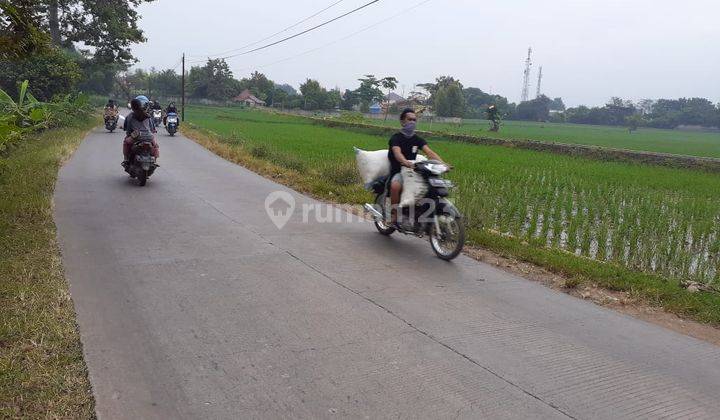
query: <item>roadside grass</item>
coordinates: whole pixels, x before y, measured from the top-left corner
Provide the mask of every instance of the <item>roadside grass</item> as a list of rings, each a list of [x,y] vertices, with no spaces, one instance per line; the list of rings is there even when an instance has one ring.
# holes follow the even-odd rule
[[[429,122],[420,118],[418,129],[440,133],[482,136],[505,139],[522,139],[560,143],[597,146],[611,148],[695,156],[720,158],[720,132],[701,132],[648,128],[640,128],[631,134],[627,128],[595,125],[560,123],[546,123],[523,121],[504,121],[501,130],[497,132],[490,132],[487,120],[463,120],[461,124]],[[393,127],[397,125],[397,121],[391,117],[386,121],[366,118],[362,122],[367,124]]]
[[[457,203],[468,217],[469,237],[472,243],[483,246],[503,255],[541,265],[571,278],[570,284],[576,287],[587,281],[612,290],[624,291],[673,313],[714,325],[720,325],[720,296],[712,293],[690,293],[680,285],[680,281],[699,276],[697,255],[706,247],[710,260],[706,261],[705,283],[717,285],[717,224],[713,222],[720,212],[716,191],[720,191],[720,177],[700,172],[622,163],[611,163],[501,147],[469,145],[446,141],[433,141],[433,148],[456,166],[451,178],[458,183]],[[191,137],[201,137],[200,143],[224,157],[301,191],[329,201],[357,204],[369,201],[372,197],[356,182],[352,146],[373,150],[387,147],[387,139],[354,131],[318,126],[301,118],[246,111],[193,107],[188,114],[190,120],[203,128],[188,131]],[[305,162],[302,170],[287,168],[277,155],[290,155]],[[706,232],[687,243],[687,228]]]
[[[92,119],[74,127],[50,130],[30,137],[5,157],[0,172],[0,418],[94,418],[94,404],[75,319],[74,308],[63,273],[53,217],[52,197],[59,167],[73,152],[91,128],[99,124],[99,119]]]

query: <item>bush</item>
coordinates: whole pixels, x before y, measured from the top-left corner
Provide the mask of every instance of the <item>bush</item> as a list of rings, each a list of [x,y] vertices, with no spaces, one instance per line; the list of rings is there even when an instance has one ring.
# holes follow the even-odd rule
[[[0,153],[4,153],[12,146],[23,140],[26,134],[44,129],[70,125],[79,119],[87,117],[92,109],[85,95],[78,94],[66,95],[61,98],[56,98],[55,102],[39,102],[28,90],[29,84],[26,79],[20,86],[16,101],[6,92],[0,88]]]
[[[0,60],[0,88],[15,98],[20,95],[20,81],[26,80],[30,82],[30,91],[38,100],[49,101],[57,95],[63,96],[74,92],[81,75],[79,66],[66,52],[53,48],[42,54],[13,60]]]

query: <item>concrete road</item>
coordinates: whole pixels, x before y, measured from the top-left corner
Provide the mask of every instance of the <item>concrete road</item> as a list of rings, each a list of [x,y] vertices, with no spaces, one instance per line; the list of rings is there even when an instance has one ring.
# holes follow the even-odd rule
[[[121,135],[93,131],[61,172],[55,196],[56,222],[100,418],[483,418],[720,418],[720,348],[562,294],[462,256],[450,264],[435,258],[427,241],[398,236],[383,237],[367,222],[318,223],[313,210],[302,211],[317,202],[221,159],[181,136],[170,138],[160,129],[161,167],[144,188],[134,185],[120,168]],[[287,191],[296,200],[295,211],[283,230],[271,223],[265,208],[266,196],[275,191]]]

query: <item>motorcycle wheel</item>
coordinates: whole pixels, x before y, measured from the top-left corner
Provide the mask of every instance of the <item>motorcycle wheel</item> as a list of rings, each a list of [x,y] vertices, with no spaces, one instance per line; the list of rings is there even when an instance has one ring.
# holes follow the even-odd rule
[[[137,176],[139,186],[145,186],[147,182],[147,171],[141,170],[138,174],[138,178]]]
[[[375,226],[379,233],[388,236],[394,233],[396,229],[385,222],[384,220],[382,221],[375,220],[374,222]],[[381,201],[385,200],[385,196],[383,194],[379,194],[376,198],[375,205],[376,209],[385,214],[384,203]]]
[[[433,250],[439,258],[448,261],[457,257],[463,249],[465,240],[465,229],[464,224],[461,219],[456,218],[452,215],[438,215],[438,223],[441,229],[439,233],[435,223],[432,224],[430,230],[430,242]]]

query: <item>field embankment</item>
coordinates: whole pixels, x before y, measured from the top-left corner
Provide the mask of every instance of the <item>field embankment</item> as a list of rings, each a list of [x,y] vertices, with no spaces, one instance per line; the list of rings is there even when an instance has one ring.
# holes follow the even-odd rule
[[[642,150],[623,149],[627,144],[619,141],[606,146],[576,143],[564,143],[554,140],[541,140],[526,138],[511,138],[495,136],[500,133],[492,133],[491,137],[479,130],[473,134],[462,134],[455,132],[450,124],[443,124],[448,127],[439,127],[437,131],[426,131],[420,130],[419,134],[428,139],[450,140],[465,143],[481,145],[494,145],[567,155],[597,160],[636,163],[697,170],[709,172],[720,173],[720,158],[681,154],[688,151],[682,149],[682,142],[677,139],[677,147],[672,148],[676,153],[657,152]],[[380,121],[367,120],[363,122],[345,121],[341,119],[311,118],[306,117],[318,124],[330,127],[353,129],[370,134],[391,136],[396,129]],[[711,146],[698,152],[702,153],[715,154]],[[715,146],[720,149],[720,135],[716,135]],[[588,130],[597,130],[595,126],[588,126]],[[655,130],[657,132],[670,131],[672,130]],[[713,134],[701,133],[708,137]],[[561,126],[569,124],[557,124]],[[699,133],[689,133],[694,135]]]
[[[52,198],[59,167],[73,152],[90,128],[100,122],[94,118],[67,128],[53,129],[29,136],[3,156],[0,172],[0,418],[90,418],[94,416],[94,405],[76,324],[73,304],[63,274],[53,219]]]
[[[472,142],[481,139],[486,143],[507,144],[513,145],[517,142],[531,142],[543,144],[556,144],[561,147],[556,150],[574,150],[569,146],[581,146],[575,150],[585,152],[584,146],[589,146],[589,157],[598,156],[595,150],[599,148],[623,152],[632,157],[631,151],[640,152],[639,159],[647,159],[647,163],[653,163],[652,157],[645,157],[643,152],[662,157],[664,155],[720,159],[720,132],[709,131],[705,132],[666,129],[640,128],[632,133],[623,127],[604,126],[581,124],[532,122],[528,121],[505,121],[500,132],[491,132],[488,128],[488,120],[463,120],[459,123],[431,122],[421,118],[418,126],[419,130],[445,136],[455,137],[461,141],[466,139]],[[395,117],[389,117],[387,121],[360,117],[354,114],[347,114],[330,118],[319,114],[314,118],[349,123],[357,123],[367,126],[388,127],[393,129],[397,124]],[[611,151],[606,158],[621,158],[623,154],[614,156]]]
[[[654,305],[705,322],[720,325],[720,295],[713,293],[690,293],[681,286],[682,282],[692,281],[711,287],[717,285],[720,274],[720,240],[718,221],[720,217],[720,176],[704,172],[619,162],[607,162],[524,149],[462,143],[442,138],[433,138],[432,147],[457,168],[450,176],[457,183],[456,202],[466,215],[471,238],[474,242],[504,254],[542,265],[572,278],[569,287],[589,282],[614,290],[626,291]],[[306,118],[223,108],[193,107],[188,114],[190,121],[217,134],[206,138],[206,144],[226,157],[249,165],[252,169],[327,200],[345,203],[360,203],[371,198],[362,188],[355,174],[352,145],[371,150],[387,148],[387,137],[346,128],[321,126]]]

